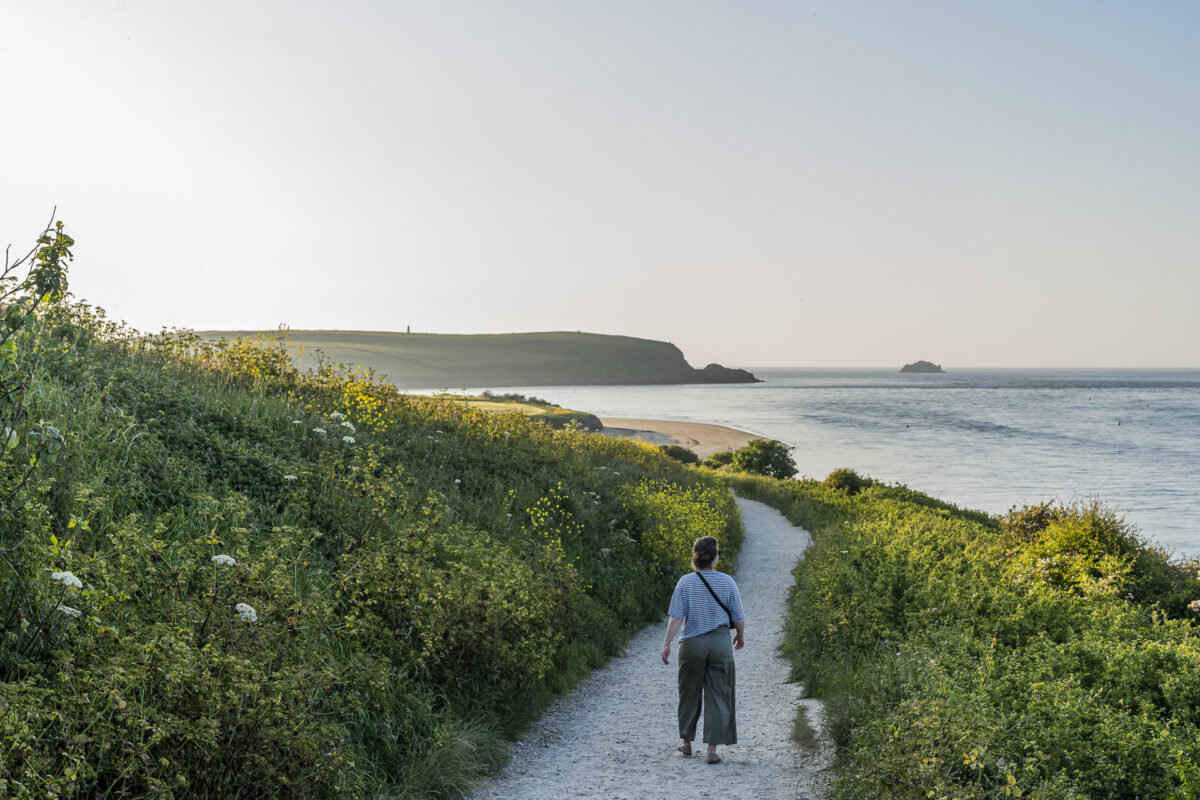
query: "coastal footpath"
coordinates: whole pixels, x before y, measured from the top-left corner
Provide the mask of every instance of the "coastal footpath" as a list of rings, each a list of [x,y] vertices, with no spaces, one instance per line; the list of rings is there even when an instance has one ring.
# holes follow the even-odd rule
[[[735,653],[739,743],[721,748],[722,762],[706,766],[702,753],[687,759],[677,752],[676,683],[678,641],[667,667],[659,659],[665,625],[660,621],[646,627],[619,655],[552,707],[533,729],[511,747],[511,763],[504,774],[472,797],[476,800],[553,800],[602,797],[608,800],[641,800],[661,797],[690,798],[702,784],[726,800],[806,800],[824,797],[825,771],[831,751],[827,743],[802,745],[793,739],[793,720],[799,715],[819,727],[821,718],[820,701],[805,699],[803,685],[789,681],[789,664],[780,656],[786,600],[793,581],[791,570],[812,541],[806,531],[795,527],[774,509],[751,500],[738,501],[745,531],[736,574],[747,617],[747,645]],[[702,721],[696,739],[703,738]]]

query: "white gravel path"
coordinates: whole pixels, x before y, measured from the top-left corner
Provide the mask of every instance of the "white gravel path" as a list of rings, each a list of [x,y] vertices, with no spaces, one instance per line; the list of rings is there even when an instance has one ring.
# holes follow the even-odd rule
[[[698,740],[689,759],[676,753],[676,679],[678,638],[673,647],[670,667],[659,660],[665,622],[648,626],[629,643],[624,652],[584,681],[574,692],[555,703],[524,739],[512,745],[512,762],[502,775],[473,796],[478,800],[561,800],[568,797],[625,800],[716,798],[723,800],[791,800],[822,797],[829,748],[822,744],[817,753],[806,753],[790,737],[798,706],[804,705],[813,728],[820,730],[820,703],[802,699],[800,685],[787,683],[788,663],[777,655],[787,593],[793,582],[790,571],[811,541],[808,533],[791,525],[780,513],[761,503],[738,499],[746,530],[736,576],[746,612],[746,646],[735,654],[739,744],[719,747],[723,762],[708,766],[703,759],[704,745]]]

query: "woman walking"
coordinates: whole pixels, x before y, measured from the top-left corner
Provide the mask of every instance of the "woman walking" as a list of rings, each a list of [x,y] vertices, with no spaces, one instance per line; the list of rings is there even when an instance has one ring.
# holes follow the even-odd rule
[[[669,620],[661,655],[664,664],[668,664],[672,640],[683,626],[679,654],[678,690],[679,694],[678,717],[679,732],[682,742],[677,748],[684,756],[691,756],[696,727],[702,707],[704,712],[704,741],[708,746],[706,761],[710,764],[719,763],[718,744],[736,744],[734,651],[744,647],[744,613],[740,594],[733,578],[715,570],[720,555],[715,537],[705,536],[696,540],[693,547],[693,572],[682,577],[676,585],[669,607]],[[728,631],[731,627],[736,631],[731,643]]]

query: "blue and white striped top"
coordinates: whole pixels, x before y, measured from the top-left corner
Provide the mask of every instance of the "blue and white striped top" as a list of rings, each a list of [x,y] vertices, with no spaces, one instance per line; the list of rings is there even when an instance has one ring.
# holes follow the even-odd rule
[[[684,619],[681,639],[693,638],[709,632],[719,627],[727,627],[731,617],[718,605],[696,572],[692,572],[679,579],[672,595],[668,613],[672,617]],[[725,573],[705,571],[704,578],[731,613],[733,622],[744,622],[745,616],[740,593],[734,579]]]

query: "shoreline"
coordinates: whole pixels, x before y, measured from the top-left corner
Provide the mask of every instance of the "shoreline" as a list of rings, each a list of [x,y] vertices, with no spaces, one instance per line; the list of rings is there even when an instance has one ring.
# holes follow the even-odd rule
[[[668,445],[678,445],[690,449],[703,459],[717,452],[738,449],[751,441],[764,438],[752,433],[719,424],[631,418],[599,417],[603,426],[600,434],[621,438],[629,438],[657,446]]]

